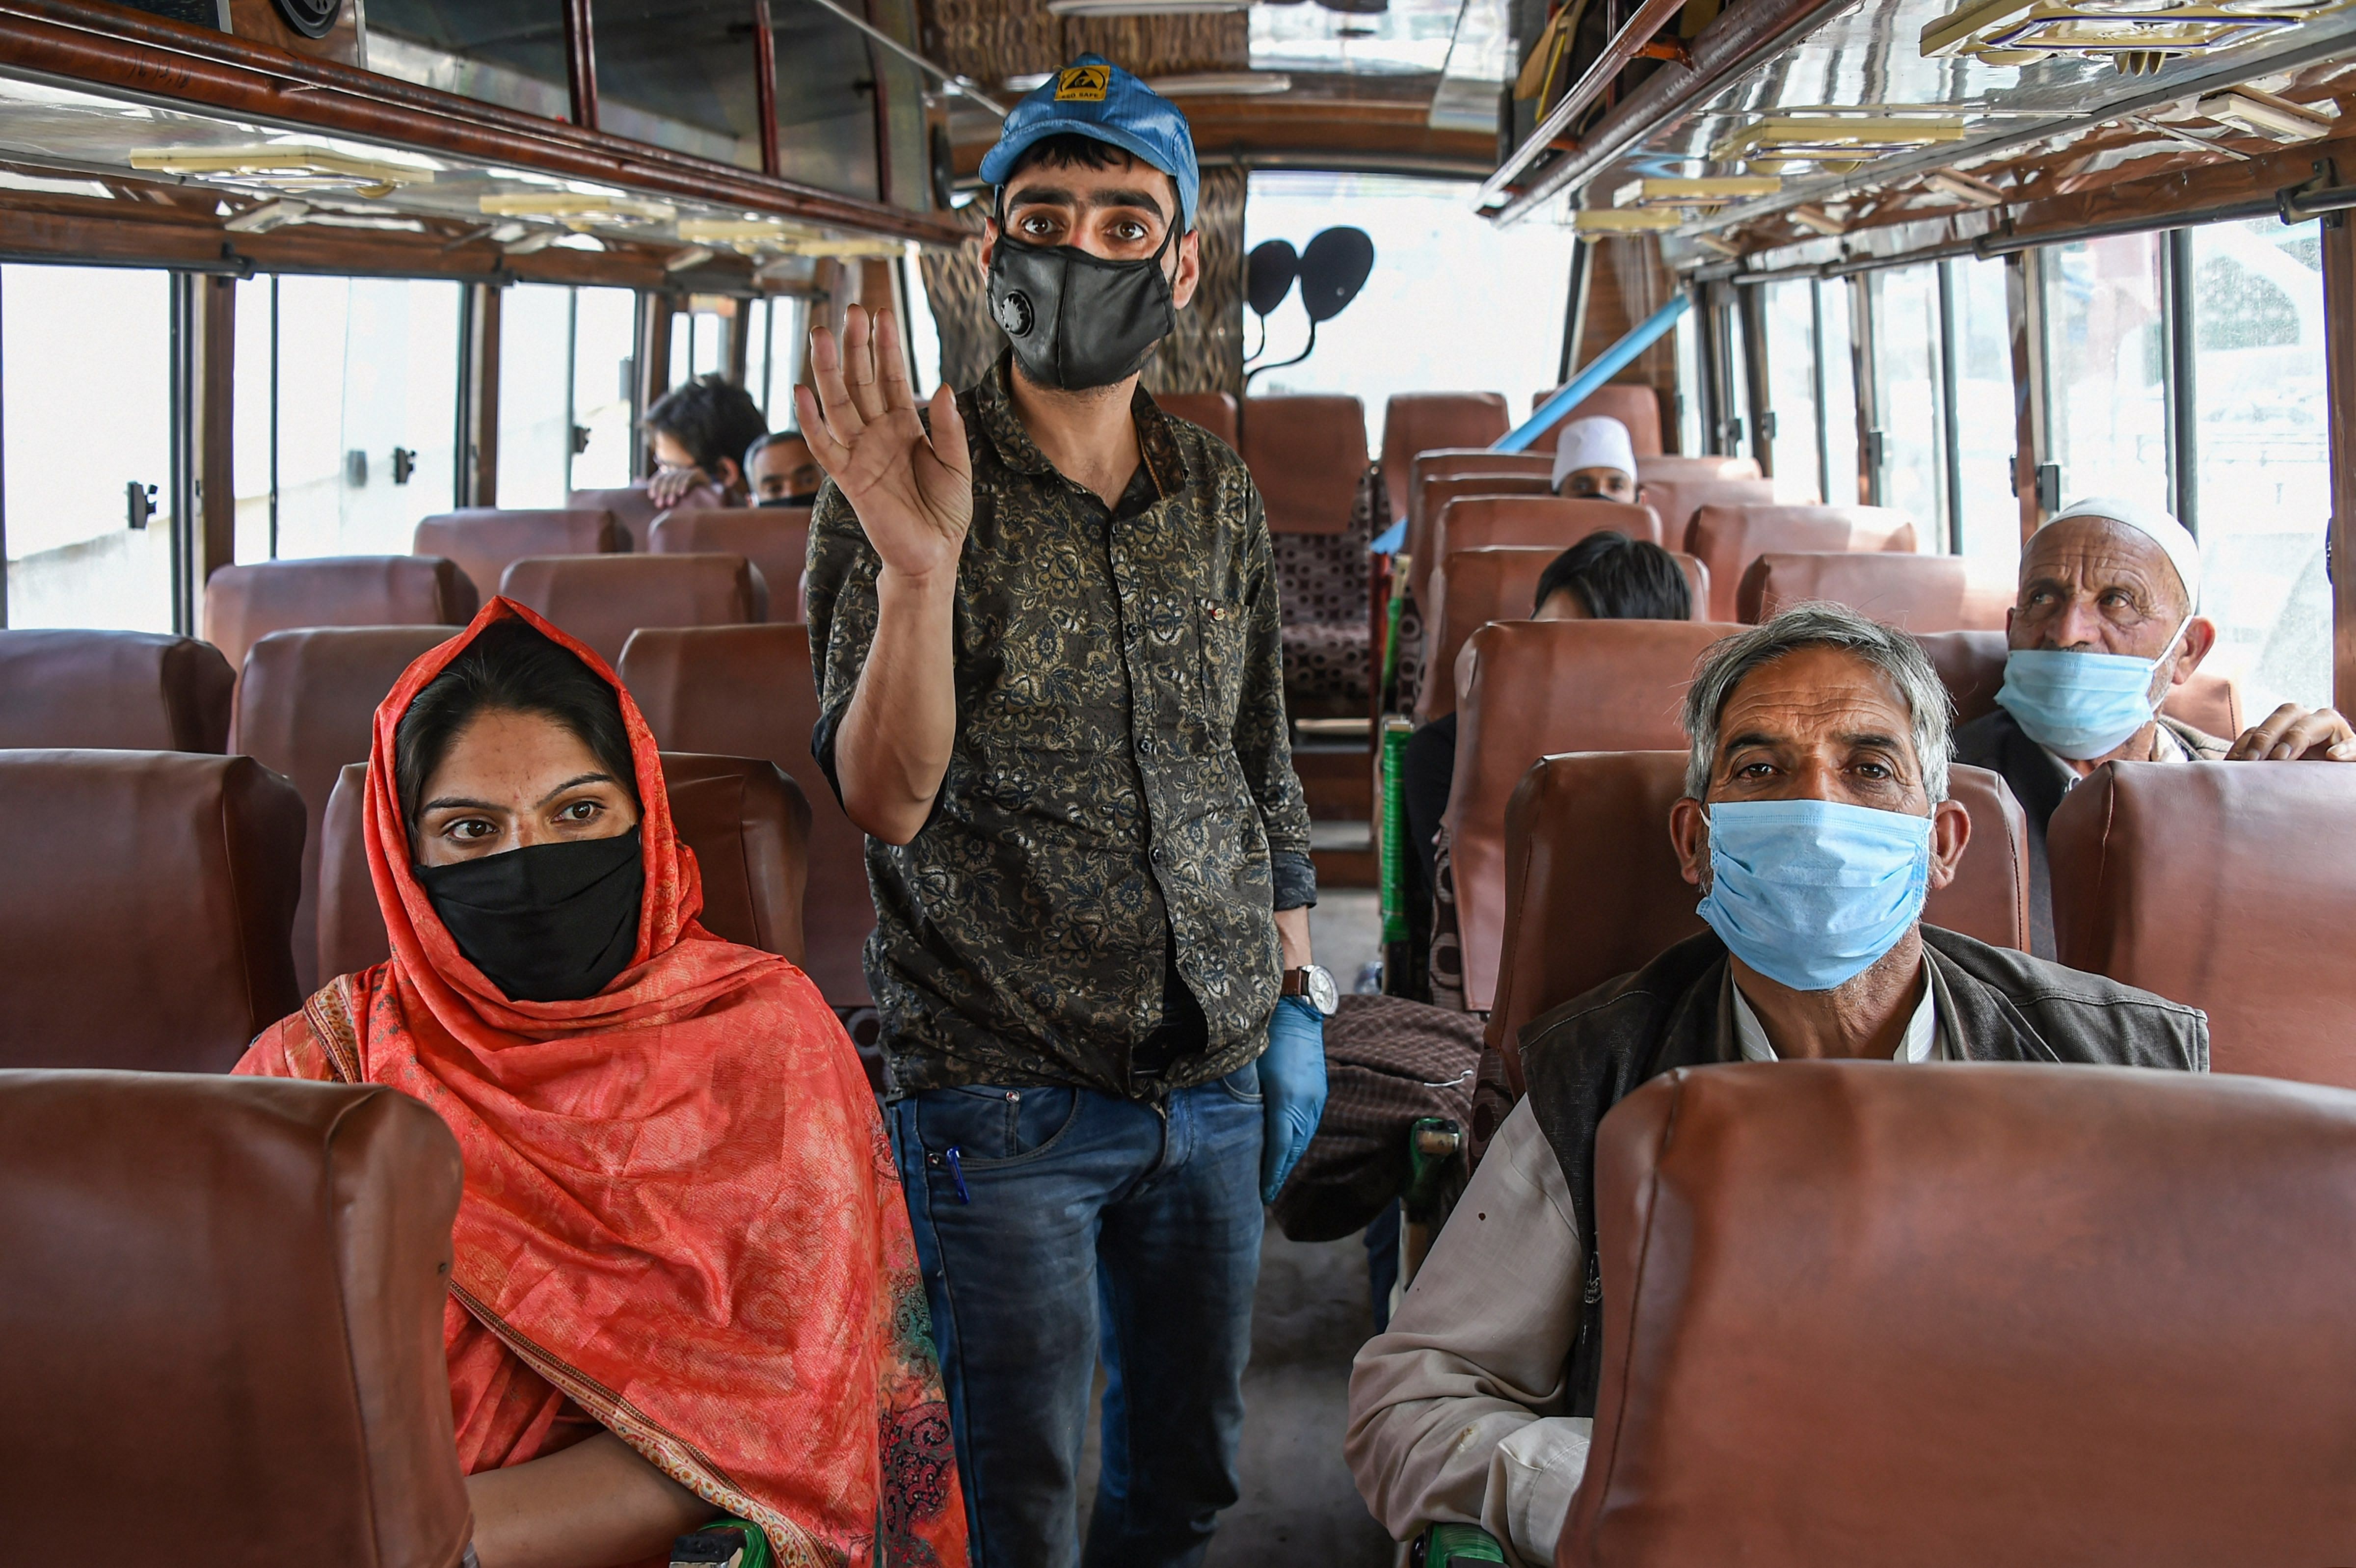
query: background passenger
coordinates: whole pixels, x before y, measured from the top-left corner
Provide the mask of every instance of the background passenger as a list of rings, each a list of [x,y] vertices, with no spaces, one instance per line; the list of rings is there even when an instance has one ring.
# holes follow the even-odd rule
[[[965,1562],[965,1526],[914,1247],[877,1112],[851,1042],[810,982],[787,960],[715,938],[695,922],[702,901],[695,857],[675,836],[654,742],[635,706],[597,656],[507,599],[495,599],[465,632],[415,661],[377,712],[365,796],[366,839],[392,954],[388,963],[334,980],[252,1046],[238,1072],[392,1085],[434,1107],[455,1135],[466,1166],[444,1328],[459,1460],[467,1478],[480,1568],[659,1562],[677,1535],[727,1514],[759,1524],[784,1560],[838,1560],[865,1550],[883,1519],[882,1563]]]
[[[2181,524],[2164,511],[2110,497],[2075,502],[2034,533],[2021,553],[2017,604],[2008,613],[2008,663],[1997,709],[1959,729],[1956,760],[2000,773],[2021,805],[2028,822],[2032,951],[2051,958],[2055,949],[2046,834],[2051,816],[2069,789],[2104,763],[2270,760],[2356,761],[2356,732],[2336,710],[2285,704],[2231,743],[2157,711],[2169,687],[2190,679],[2216,642],[2215,624],[2199,615],[2201,562],[2198,544]]]
[[[648,434],[659,468],[648,483],[649,496],[661,507],[727,507],[746,506],[750,495],[740,458],[767,430],[766,419],[747,392],[715,371],[668,391],[650,407],[641,421]]]
[[[806,440],[797,432],[786,431],[766,433],[752,443],[745,455],[744,467],[754,503],[760,507],[810,507],[827,477]]]
[[[1672,809],[1669,833],[1710,930],[1532,1021],[1519,1036],[1529,1093],[1502,1126],[1387,1331],[1362,1349],[1354,1369],[1346,1456],[1370,1509],[1399,1540],[1432,1522],[1476,1522],[1507,1544],[1513,1563],[1548,1563],[1587,1458],[1600,1366],[1601,1333],[1581,1303],[1601,1299],[1592,1209],[1595,1133],[1602,1115],[1640,1083],[1678,1066],[1798,1059],[2053,1061],[2206,1070],[2207,1023],[2199,1010],[1920,923],[1926,891],[1948,884],[1968,840],[1969,816],[1947,796],[1949,700],[1919,644],[1840,606],[1803,605],[1705,651],[1687,698],[1687,793]]]
[[[1637,504],[1641,492],[1632,439],[1623,423],[1608,416],[1590,416],[1568,422],[1558,433],[1550,486],[1564,498],[1608,500],[1623,504]]]

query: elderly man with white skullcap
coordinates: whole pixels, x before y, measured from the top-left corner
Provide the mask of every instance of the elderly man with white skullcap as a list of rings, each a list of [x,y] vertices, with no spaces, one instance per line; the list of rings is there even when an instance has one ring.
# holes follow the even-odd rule
[[[2217,640],[2214,624],[2199,615],[2202,564],[2196,540],[2165,510],[2104,496],[2080,501],[2065,508],[2032,536],[2021,553],[2017,603],[2008,615],[2008,658],[1997,709],[1957,730],[1954,760],[2002,773],[2026,812],[2030,836],[2032,947],[2042,957],[2055,952],[2044,831],[2067,789],[2108,761],[2356,760],[2356,730],[2335,709],[2284,705],[2234,741],[2211,736],[2157,711],[2169,687],[2189,680]]]
[[[1607,416],[1590,416],[1569,421],[1558,433],[1550,485],[1559,496],[1633,504],[1640,498],[1636,460],[1630,433],[1622,422]]]

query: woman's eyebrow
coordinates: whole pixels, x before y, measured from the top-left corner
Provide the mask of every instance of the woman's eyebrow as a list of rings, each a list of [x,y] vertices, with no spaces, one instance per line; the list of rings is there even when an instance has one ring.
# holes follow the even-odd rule
[[[611,784],[616,782],[611,774],[602,772],[594,772],[575,776],[548,792],[534,805],[541,805],[568,791],[584,784],[601,783]]]
[[[500,811],[506,808],[492,803],[469,797],[444,796],[427,802],[421,809],[421,813],[447,808],[466,808],[490,811]]]

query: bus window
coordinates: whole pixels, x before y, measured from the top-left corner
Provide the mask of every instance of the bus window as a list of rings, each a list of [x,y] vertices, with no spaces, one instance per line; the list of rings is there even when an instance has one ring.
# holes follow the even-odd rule
[[[1676,392],[1677,451],[1687,454],[1699,454],[1706,450],[1702,426],[1705,400],[1700,392],[1701,381],[1698,320],[1690,310],[1678,317],[1673,331]]]
[[[1935,263],[1886,269],[1869,275],[1872,311],[1876,407],[1882,441],[1879,503],[1906,514],[1915,524],[1920,549],[1943,551],[1947,539],[1946,516],[1945,429],[1940,357],[1939,272]]]
[[[716,6],[704,0],[593,0],[590,7],[598,91],[598,125],[605,132],[718,162],[757,170],[762,159],[752,37],[743,7]]]
[[[573,346],[573,420],[577,450],[570,472],[571,488],[621,488],[632,483],[635,363],[637,299],[630,289],[584,286],[577,291]]]
[[[569,397],[574,290],[562,286],[519,284],[505,290],[501,304],[497,499],[501,507],[562,507],[569,492],[572,414]]]
[[[0,457],[5,458],[0,528],[5,533],[8,627],[80,627],[172,632],[171,277],[162,271],[34,265],[0,265]],[[151,486],[154,512],[145,513]]]
[[[2195,228],[2189,236],[2193,357],[2189,377],[2193,410],[2194,524],[2201,544],[2205,579],[2202,611],[2219,625],[2219,641],[2204,667],[2238,679],[2252,722],[2285,700],[2319,707],[2332,700],[2331,612],[2324,548],[2330,502],[2319,239],[2316,223],[2288,227],[2271,219]]]
[[[1960,504],[1954,531],[1960,554],[2010,560],[2019,549],[2019,511],[2010,485],[2018,437],[2004,261],[1961,259],[1941,263],[1947,271],[1954,361],[1947,380],[1956,401],[1955,498]]]
[[[455,504],[455,424],[461,285],[436,281],[286,275],[280,280],[280,337],[291,348],[278,357],[279,556],[288,558],[360,553],[408,553],[417,519]]]
[[[276,317],[277,283],[276,275],[259,275],[235,284],[235,342],[232,375],[233,421],[232,472],[235,504],[233,558],[240,564],[276,559],[277,491],[273,461],[277,411],[271,397],[276,380],[279,344]]]
[[[771,5],[776,70],[776,100],[783,176],[831,191],[865,197],[877,197],[884,184],[877,156],[876,120],[872,96],[862,85],[878,80],[876,57],[884,53],[840,18],[818,5]],[[921,103],[921,84],[911,86],[887,64],[881,74],[896,119],[901,109]],[[894,169],[902,188],[924,188],[919,168]],[[864,13],[887,31],[899,32],[884,5]]]
[[[1860,500],[1856,368],[1851,315],[1854,290],[1860,285],[1857,280],[1815,283],[1820,348],[1824,368],[1822,424],[1826,481],[1824,498],[1828,505],[1856,505]]]
[[[1365,408],[1371,445],[1379,451],[1381,418],[1392,393],[1432,390],[1500,390],[1516,420],[1528,412],[1532,395],[1558,385],[1573,236],[1565,229],[1535,223],[1503,228],[1462,222],[1477,188],[1470,184],[1361,175],[1255,172],[1250,176],[1245,209],[1245,250],[1279,238],[1301,248],[1324,229],[1344,224],[1364,229],[1375,243],[1376,266],[1362,293],[1342,314],[1319,326],[1314,352],[1300,364],[1272,370],[1251,383],[1252,396],[1331,391],[1358,396]],[[1301,353],[1309,327],[1296,292],[1268,320],[1267,361],[1272,365]],[[1602,321],[1609,271],[1597,278],[1590,306],[1590,322]],[[1627,301],[1632,323],[1650,314],[1663,300]],[[1246,326],[1248,350],[1258,347],[1256,321]]]
[[[669,387],[679,387],[701,375],[728,370],[726,333],[733,318],[711,307],[723,303],[734,310],[743,304],[736,300],[714,301],[698,296],[700,304],[679,313],[672,323]]]
[[[1762,307],[1772,427],[1769,436],[1772,471],[1780,479],[1823,484],[1814,299],[1815,284],[1810,280],[1768,283]]]
[[[1725,357],[1715,451],[1729,455],[1748,454],[1756,432],[1751,418],[1747,335],[1744,330],[1741,313],[1732,303],[1718,305],[1719,339],[1724,346]]]
[[[569,119],[572,107],[567,78],[563,0],[374,0],[366,10],[368,69],[392,77],[558,121]]]
[[[2048,249],[2040,257],[2047,326],[2048,421],[2051,460],[2060,463],[2062,499],[2113,495],[2163,507],[2171,503],[2159,237],[2149,233],[2093,240]]]

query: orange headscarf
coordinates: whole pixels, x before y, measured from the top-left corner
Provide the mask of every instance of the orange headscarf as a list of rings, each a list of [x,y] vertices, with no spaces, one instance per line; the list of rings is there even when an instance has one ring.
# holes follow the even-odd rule
[[[781,1563],[964,1563],[966,1526],[908,1220],[881,1119],[851,1042],[812,984],[787,960],[715,938],[695,922],[702,901],[694,855],[676,837],[655,742],[633,701],[597,654],[503,597],[486,606],[466,631],[415,661],[376,712],[365,800],[366,849],[391,943],[391,961],[333,982],[256,1043],[238,1071],[385,1083],[434,1106],[458,1136],[466,1168],[446,1335],[462,1454],[492,1467],[551,1450],[552,1400],[518,1443],[516,1384],[536,1374],[676,1480],[766,1531]],[[598,996],[571,1002],[510,1002],[460,953],[413,874],[405,820],[392,786],[395,727],[419,692],[489,624],[513,615],[538,628],[616,687],[633,754],[646,878],[632,964]]]

